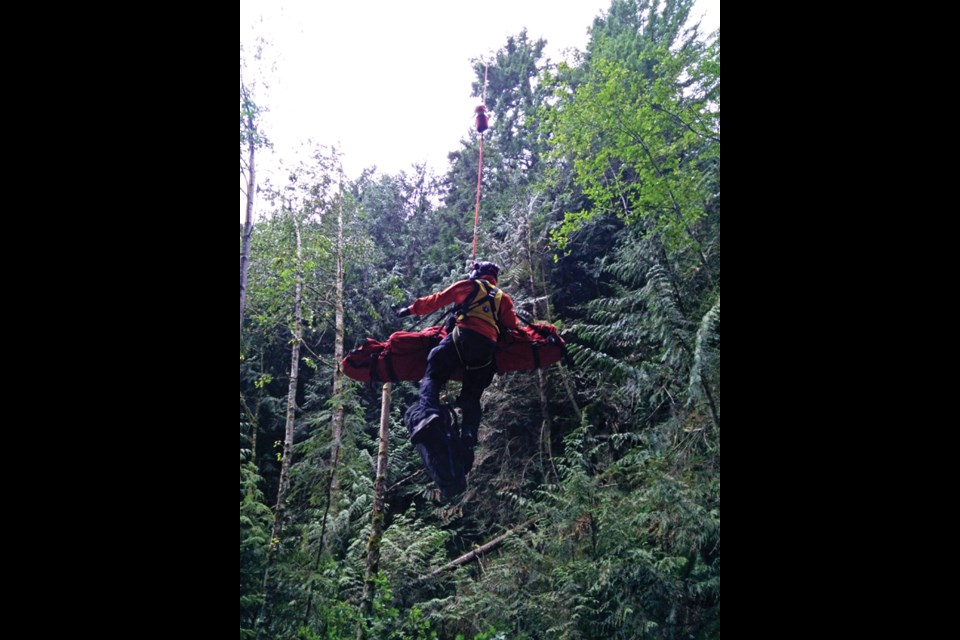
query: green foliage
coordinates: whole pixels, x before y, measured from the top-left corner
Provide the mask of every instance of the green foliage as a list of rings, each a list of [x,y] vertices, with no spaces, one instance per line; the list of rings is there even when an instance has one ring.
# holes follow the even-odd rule
[[[370,615],[364,615],[358,607],[348,602],[324,602],[318,614],[319,622],[318,626],[301,625],[296,632],[296,640],[354,640],[357,636],[357,631],[361,628],[364,638],[391,640],[431,640],[437,638],[437,634],[430,629],[430,625],[419,608],[413,607],[404,614],[395,607],[391,606],[392,594],[387,580],[381,572],[374,578],[376,594]]]
[[[568,212],[553,237],[559,248],[566,249],[573,235],[596,215],[616,215],[631,223],[647,219],[646,232],[662,234],[669,249],[700,243],[691,229],[707,213],[706,204],[710,195],[704,169],[719,167],[719,43],[706,49],[679,29],[688,15],[691,2],[667,2],[661,12],[658,2],[615,1],[606,20],[595,23],[590,53],[581,84],[572,91],[562,84],[555,87],[556,105],[542,115],[552,143],[551,156],[555,161],[571,161],[577,183],[592,203],[589,209]]]
[[[693,361],[690,371],[688,393],[692,399],[702,400],[705,392],[709,387],[713,388],[715,394],[719,395],[719,356],[720,334],[720,300],[718,295],[717,301],[703,317],[696,334]]]
[[[264,503],[264,497],[259,488],[261,479],[256,466],[249,461],[250,453],[249,449],[241,449],[240,474],[240,625],[241,637],[252,634],[255,621],[263,601],[261,589],[272,516],[270,509]]]
[[[380,406],[379,391],[351,381],[334,397],[332,286],[336,272],[338,216],[343,215],[346,335],[348,345],[428,323],[398,322],[389,307],[442,288],[463,276],[470,256],[479,139],[471,134],[452,154],[444,176],[429,175],[421,165],[392,176],[369,171],[352,181],[342,175],[336,150],[320,149],[282,185],[266,186],[268,210],[254,231],[247,314],[241,348],[241,637],[253,637],[259,614],[262,635],[274,638],[356,638],[358,627],[368,638],[571,639],[720,637],[720,310],[719,33],[705,43],[685,28],[691,1],[615,0],[593,24],[588,49],[555,66],[542,59],[543,44],[521,32],[490,56],[488,102],[493,118],[485,143],[479,253],[504,267],[500,284],[526,313],[564,328],[573,366],[498,376],[484,396],[485,412],[467,491],[451,503],[441,503],[401,422],[404,409],[417,399],[416,383],[394,384],[384,528],[370,614],[361,607],[371,516]],[[295,222],[304,237],[304,338],[287,516],[282,536],[271,545],[269,496],[275,496],[279,465],[270,444],[281,439],[292,331],[290,305],[296,268],[292,239]],[[432,572],[507,531],[512,532],[496,549],[427,578]],[[337,411],[344,411],[343,440],[334,444],[329,424]],[[269,549],[275,551],[267,594],[261,589]],[[474,60],[479,97],[484,67]],[[452,401],[460,387],[452,382],[446,392]]]
[[[656,454],[644,439],[597,439],[585,428],[568,437],[568,455],[559,460],[561,483],[544,489],[530,506],[537,519],[536,529],[523,539],[509,542],[501,556],[485,560],[482,573],[457,580],[457,599],[452,614],[470,619],[493,620],[523,636],[549,638],[602,638],[681,637],[701,633],[719,615],[713,606],[719,603],[719,515],[718,488],[699,483],[695,475],[677,477],[668,457]]]
[[[260,126],[261,116],[264,109],[254,96],[256,82],[245,78],[247,67],[247,58],[242,41],[240,47],[240,85],[239,89],[240,155],[240,173],[243,177],[247,170],[247,157],[251,150],[272,147],[271,143]],[[258,41],[253,54],[253,58],[259,61],[263,48],[263,43]]]
[[[478,99],[484,94],[483,85],[486,64],[486,105],[493,116],[492,127],[486,135],[495,146],[498,154],[502,155],[503,162],[492,163],[490,169],[497,175],[519,171],[529,172],[534,170],[539,161],[541,146],[534,136],[535,117],[538,106],[546,96],[542,91],[536,79],[545,66],[541,60],[547,41],[541,39],[531,42],[525,29],[515,36],[509,36],[504,47],[500,49],[489,59],[472,61],[477,78],[473,85],[473,93]]]

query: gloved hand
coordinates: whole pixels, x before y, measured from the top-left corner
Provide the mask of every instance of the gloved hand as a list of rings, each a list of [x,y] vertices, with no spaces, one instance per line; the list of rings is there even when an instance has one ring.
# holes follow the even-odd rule
[[[411,307],[412,306],[408,305],[398,310],[396,314],[398,318],[403,318],[411,315]]]

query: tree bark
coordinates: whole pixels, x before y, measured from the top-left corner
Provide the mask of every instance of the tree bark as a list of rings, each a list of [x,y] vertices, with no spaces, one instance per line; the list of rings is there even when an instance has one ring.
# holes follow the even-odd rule
[[[332,510],[336,513],[332,506],[336,500],[339,489],[339,482],[337,472],[342,442],[342,434],[345,410],[340,397],[343,386],[343,375],[340,369],[344,349],[343,262],[344,244],[343,240],[342,189],[338,221],[336,249],[335,308],[335,328],[334,367],[332,381],[332,396],[334,403],[331,419],[331,430],[332,440],[330,462],[330,473],[320,534],[314,567],[314,572],[318,572],[323,550],[328,520]],[[303,623],[307,625],[312,608],[313,594],[313,584],[308,591],[307,605]]]
[[[250,241],[252,233],[254,204],[256,184],[255,175],[255,146],[254,125],[252,116],[248,115],[248,141],[249,149],[247,179],[247,194],[246,212],[240,260],[240,326],[241,332],[244,316],[249,261]]]
[[[384,525],[384,500],[387,476],[389,415],[391,400],[391,383],[384,383],[382,391],[381,417],[379,435],[379,443],[373,505],[371,517],[372,530],[369,541],[361,608],[362,616],[357,629],[357,640],[363,640],[365,633],[364,620],[371,612],[374,594],[374,581],[379,569],[380,549]]]
[[[343,375],[340,369],[340,363],[344,356],[344,271],[343,262],[344,250],[343,227],[343,196],[342,191],[338,213],[336,269],[335,292],[335,330],[334,365],[332,387],[332,396],[335,400],[331,420],[332,443],[331,458],[333,468],[330,489],[331,496],[336,496],[339,489],[339,484],[336,472],[336,465],[339,458],[339,451],[342,444],[342,435],[345,411],[341,396],[343,385]]]
[[[285,429],[285,436],[282,457],[281,471],[272,537],[279,540],[282,525],[284,502],[289,485],[289,477],[294,435],[297,387],[299,370],[300,348],[302,341],[303,328],[302,315],[302,295],[303,273],[301,236],[299,224],[294,215],[294,223],[296,239],[296,251],[297,269],[295,279],[294,312],[294,337],[291,353],[290,376],[288,388]]]
[[[340,398],[343,386],[343,375],[340,369],[340,363],[343,358],[344,346],[343,265],[344,244],[343,237],[343,196],[341,188],[336,245],[335,310],[335,328],[334,367],[332,381],[332,396],[334,403],[331,419],[331,428],[332,440],[330,462],[330,476],[327,488],[324,511],[314,565],[314,574],[318,571],[322,557],[328,520],[339,490],[339,483],[337,472],[341,448],[345,409]],[[312,609],[313,597],[313,583],[308,590],[307,605],[302,625],[307,626]]]
[[[556,471],[553,466],[552,453],[552,422],[549,410],[546,377],[543,369],[538,369],[538,386],[541,416],[541,431],[540,436],[541,458],[541,471],[544,477],[547,477],[547,469],[543,462],[543,457],[545,457],[556,478]],[[536,265],[534,256],[532,230],[533,222],[533,210],[536,204],[536,197],[528,201],[527,214],[525,222],[527,234],[526,249],[529,272],[529,280],[530,292],[533,297],[533,310],[534,320],[538,319],[537,304]],[[549,317],[549,298],[544,300],[545,312],[544,317]],[[540,288],[546,295],[546,285]]]
[[[282,456],[281,472],[269,550],[263,579],[263,604],[257,622],[257,637],[261,639],[266,620],[267,605],[269,598],[269,573],[275,558],[280,539],[284,514],[284,503],[289,484],[289,479],[294,432],[296,408],[296,396],[299,370],[300,348],[303,333],[302,304],[303,267],[301,237],[299,223],[292,213],[295,228],[296,246],[296,265],[294,308],[294,336],[291,354],[290,377],[288,389],[284,444]]]
[[[552,457],[552,421],[550,415],[547,394],[546,377],[543,369],[538,369],[538,380],[540,407],[542,420],[540,437],[541,445],[541,456],[545,456],[547,465],[541,464],[541,472],[546,479],[548,475],[547,464],[553,476],[553,482],[556,482],[558,478]]]

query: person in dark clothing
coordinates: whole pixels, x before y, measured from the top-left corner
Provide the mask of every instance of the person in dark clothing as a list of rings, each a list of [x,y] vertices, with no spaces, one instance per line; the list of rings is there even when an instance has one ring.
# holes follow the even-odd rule
[[[519,329],[512,299],[496,287],[500,269],[496,264],[489,262],[475,262],[468,279],[459,281],[441,292],[420,298],[398,311],[398,316],[425,315],[452,303],[458,304],[455,328],[429,353],[425,375],[420,384],[420,391],[418,420],[411,430],[411,440],[415,445],[422,441],[428,429],[439,420],[440,408],[439,393],[457,369],[464,368],[462,388],[457,404],[464,414],[460,440],[470,457],[470,467],[482,413],[480,401],[484,390],[492,381],[495,371],[494,357],[500,332],[507,329]]]

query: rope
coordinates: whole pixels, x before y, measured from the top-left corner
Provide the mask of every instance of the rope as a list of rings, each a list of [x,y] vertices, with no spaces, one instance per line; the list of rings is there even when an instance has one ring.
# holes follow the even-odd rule
[[[481,195],[481,186],[483,155],[483,146],[484,136],[481,131],[480,136],[477,190],[475,212],[474,236],[473,241],[473,252],[472,257],[476,259],[477,240],[479,220],[479,211]],[[487,84],[487,78],[488,66],[485,62],[484,83],[482,93],[482,104],[485,104],[485,99]]]
[[[480,147],[478,169],[478,176],[476,202],[474,231],[473,248],[473,258],[476,258],[477,239],[479,219],[479,210],[481,194],[481,180],[482,172],[483,150],[483,135],[481,132],[480,137]]]

